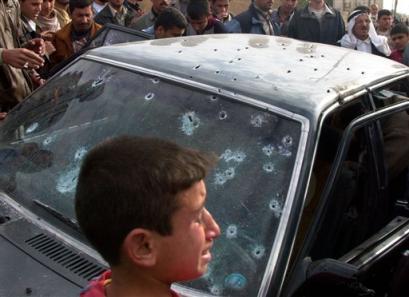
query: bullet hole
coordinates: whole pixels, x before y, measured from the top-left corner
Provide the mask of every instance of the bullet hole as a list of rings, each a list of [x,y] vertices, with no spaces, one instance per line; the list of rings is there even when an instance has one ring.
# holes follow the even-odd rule
[[[252,251],[252,256],[257,259],[261,259],[264,256],[265,252],[265,248],[263,246],[259,245],[255,247],[254,247]]]
[[[218,92],[218,93],[222,93],[222,91],[219,87]]]
[[[284,48],[281,49],[286,50],[285,46]]]
[[[217,74],[220,74],[220,71],[218,70],[214,72]]]
[[[96,79],[96,80],[92,82],[91,86],[94,88],[95,88],[103,84],[104,82],[105,81],[101,78],[100,78]]]
[[[347,70],[349,71],[350,69],[348,66]]]
[[[281,217],[282,212],[282,208],[280,204],[277,200],[273,199],[272,199],[269,204],[269,207],[271,211],[272,211],[274,215],[277,219]]]
[[[222,290],[221,287],[217,286],[218,285],[214,285],[210,287],[210,290],[211,294],[218,296],[222,294]]]
[[[230,60],[229,63],[231,64],[235,61],[232,60]]]
[[[287,70],[287,73],[291,73],[291,70]]]
[[[314,67],[314,71],[317,71],[319,69],[315,68]]]
[[[192,69],[196,70],[200,68],[201,66],[202,65],[197,65]]]
[[[26,296],[27,295],[31,295],[32,293],[32,289],[28,287],[25,289]]]
[[[80,168],[76,167],[64,173],[57,179],[57,183],[56,187],[57,191],[63,194],[69,193],[73,193],[75,191],[77,183],[77,180]]]
[[[267,123],[267,119],[266,121],[265,116],[259,114],[257,115],[251,115],[251,117],[250,124],[254,127],[258,128],[262,127],[264,123]]]
[[[214,52],[217,52],[218,50],[219,49],[214,49]]]
[[[228,181],[229,180],[233,179],[235,176],[235,171],[233,167],[231,167],[222,173],[216,173],[215,176],[214,183],[217,185],[222,185]]]
[[[145,95],[145,100],[149,101],[153,99],[155,95],[154,93],[149,93]]]
[[[268,173],[270,173],[274,171],[274,165],[271,163],[267,163],[263,165],[263,170],[267,172]]]
[[[328,93],[332,92],[328,89],[327,92]]]
[[[323,58],[326,56],[322,55],[320,56]]]
[[[237,78],[233,78],[233,81],[237,81]]]
[[[259,79],[260,79],[260,76],[258,75],[254,78]]]
[[[314,58],[314,55],[310,55],[310,58]]]
[[[87,151],[84,147],[80,147],[82,148],[77,149],[76,153],[75,151],[74,160],[77,161],[82,160],[85,155],[86,155]]]
[[[241,61],[243,59],[241,58],[237,58],[238,61]]]
[[[158,84],[160,81],[160,79],[158,78],[153,78],[152,81],[153,84]]]
[[[287,135],[285,136],[284,136],[282,140],[282,144],[286,147],[288,147],[292,146],[293,142],[293,140],[291,136]]]
[[[184,51],[181,50],[179,50],[178,53],[180,54]]]
[[[299,59],[300,62],[303,62],[303,59]]]
[[[250,49],[248,48],[250,47],[245,47],[246,50]]]
[[[27,134],[30,133],[34,132],[39,126],[40,125],[36,122],[33,123],[27,127],[26,132]]]
[[[364,73],[366,72],[361,72],[362,75],[366,74]]]
[[[43,145],[46,146],[50,144],[52,141],[53,143],[54,137],[48,136],[50,137],[45,138],[43,142]]]
[[[225,120],[227,118],[227,114],[226,111],[220,111],[219,114],[219,119],[221,120]]]
[[[234,152],[229,149],[226,149],[224,153],[220,156],[220,159],[222,159],[226,162],[234,161],[235,162],[241,162],[246,158],[246,154],[244,152],[240,151],[236,151]]]
[[[232,179],[233,178],[235,174],[235,170],[232,168],[230,168],[226,170],[225,173],[225,174],[228,179]]]
[[[211,95],[210,98],[211,101],[217,101],[218,97],[217,95]]]
[[[271,145],[267,145],[262,148],[263,153],[268,156],[271,156],[275,150],[274,146],[270,144]]]
[[[238,47],[237,51],[241,51],[240,47],[239,49]]]
[[[238,229],[236,225],[232,224],[233,225],[229,225],[226,230],[226,238],[230,239],[237,238]]]
[[[181,124],[181,129],[185,134],[189,136],[193,135],[194,131],[200,126],[200,120],[194,111],[190,111],[192,112],[188,112],[182,115],[181,119],[182,125]]]

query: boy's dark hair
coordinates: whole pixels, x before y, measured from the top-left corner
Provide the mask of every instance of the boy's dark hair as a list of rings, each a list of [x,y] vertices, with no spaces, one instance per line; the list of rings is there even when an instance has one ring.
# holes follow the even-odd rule
[[[383,16],[392,16],[392,14],[390,10],[384,9],[382,9],[378,11],[378,19],[379,19]]]
[[[187,189],[197,182],[205,178],[208,171],[215,163],[216,158],[194,150],[183,148],[169,141],[151,138],[133,137],[120,137],[102,143],[90,151],[85,158],[80,171],[75,198],[75,209],[78,222],[86,237],[107,262],[112,266],[119,264],[120,260],[120,249],[124,240],[130,231],[136,228],[142,228],[155,231],[162,235],[170,235],[172,231],[171,218],[175,211],[180,207],[176,195],[180,192]]]
[[[89,6],[92,5],[93,0],[70,0],[69,3],[69,9],[70,13],[73,13],[74,9],[77,8],[81,9]]]
[[[172,7],[168,7],[161,12],[157,18],[154,25],[154,29],[156,29],[160,26],[161,26],[166,30],[173,29],[171,28],[176,27],[182,29],[186,29],[187,25],[187,21],[184,15],[177,9]]]
[[[186,10],[187,11],[187,15],[190,19],[197,20],[202,19],[200,18],[206,17],[210,15],[210,8],[208,0],[190,0]]]
[[[392,27],[392,28],[390,32],[390,35],[403,34],[409,35],[409,27],[402,23],[399,23]]]

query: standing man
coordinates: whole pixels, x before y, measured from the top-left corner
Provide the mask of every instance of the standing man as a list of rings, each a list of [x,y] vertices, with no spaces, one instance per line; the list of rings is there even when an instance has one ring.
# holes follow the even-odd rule
[[[133,18],[133,13],[129,10],[123,5],[124,0],[109,0],[107,5],[95,16],[94,21],[102,26],[108,23],[124,26],[128,26],[131,22]]]
[[[357,9],[352,12],[348,18],[348,31],[345,35],[340,41],[342,47],[353,49],[385,57],[390,55],[391,51],[389,47],[387,42],[387,38],[383,36],[379,36],[376,32],[367,10],[363,9]]]
[[[306,41],[323,43],[333,45],[337,45],[338,41],[342,38],[345,33],[345,25],[340,12],[329,6],[322,0],[310,0],[306,7],[296,11],[289,24],[289,32],[288,36],[297,39]]]
[[[252,0],[252,2],[247,10],[233,18],[231,22],[227,23],[226,26],[230,32],[239,33],[247,33],[269,35],[277,35],[278,32],[278,28],[274,28],[274,25],[271,20],[273,1],[271,0]]]
[[[195,0],[189,2],[187,9],[187,19],[189,24],[186,31],[187,36],[193,35],[216,34],[224,33],[228,33],[222,22],[212,16],[210,12],[209,0]]]
[[[69,0],[56,0],[55,3],[54,7],[57,12],[57,17],[60,24],[61,29],[62,28],[71,22],[71,18],[68,12]]]
[[[3,117],[3,112],[7,112],[31,92],[31,82],[29,77],[25,71],[27,69],[38,68],[42,66],[44,62],[40,55],[27,48],[21,48],[19,40],[19,35],[21,31],[20,9],[18,1],[14,0],[0,0],[0,90],[0,107],[1,117]],[[32,41],[25,46],[35,50],[39,53],[42,51],[40,41]]]
[[[216,18],[223,23],[225,23],[231,21],[233,17],[233,14],[229,12],[230,4],[230,0],[211,0],[211,7],[213,15]]]
[[[107,4],[108,0],[94,0],[92,4],[93,15],[96,16]]]
[[[377,26],[377,22],[378,14],[379,9],[377,4],[374,3],[370,5],[370,17],[375,27]]]
[[[392,42],[390,38],[390,33],[392,28],[393,22],[393,17],[391,11],[390,11],[386,9],[383,9],[378,12],[377,25],[376,30],[378,34],[379,35],[387,37],[389,46],[392,46]]]
[[[276,28],[280,29],[278,33],[277,31],[277,35],[284,36],[288,36],[288,28],[289,22],[294,14],[296,10],[296,7],[298,3],[298,0],[281,0],[281,3],[277,10],[273,11],[272,16],[272,21]]]
[[[22,29],[22,41],[23,43],[27,42],[32,39],[40,36],[37,32],[37,28],[36,21],[40,13],[42,5],[43,0],[20,0],[21,17]]]
[[[153,26],[158,16],[165,8],[169,7],[170,3],[170,0],[151,0],[152,4],[151,10],[147,13],[143,15],[135,20],[133,20],[131,25],[130,26],[131,28],[139,30],[142,30],[147,28]]]
[[[56,33],[55,40],[55,47],[56,51],[52,54],[51,59],[54,64],[61,62],[80,50],[90,39],[94,37],[96,33],[101,27],[93,21],[92,8],[92,0],[70,0],[69,5],[72,17],[72,21]]]

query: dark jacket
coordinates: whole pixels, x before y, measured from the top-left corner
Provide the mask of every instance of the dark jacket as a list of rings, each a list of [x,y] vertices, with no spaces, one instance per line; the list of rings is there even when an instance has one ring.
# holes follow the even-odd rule
[[[263,25],[259,18],[257,11],[253,4],[250,4],[249,9],[240,14],[233,18],[233,20],[225,24],[229,32],[236,33],[243,33],[262,34],[267,35],[263,28]],[[278,33],[280,29],[272,23],[274,34],[275,36],[277,31]]]
[[[217,34],[229,33],[225,27],[222,22],[212,16],[208,18],[208,24],[207,26],[201,34],[197,34],[197,33],[190,24],[189,24],[187,28],[186,33],[187,36],[196,35]]]
[[[321,25],[316,16],[310,12],[307,5],[304,9],[298,10],[295,13],[290,22],[288,36],[297,39],[306,41],[323,43],[332,45],[336,45],[339,40],[345,35],[345,25],[340,12],[330,7],[329,7],[332,13],[325,13],[321,21]]]
[[[110,8],[109,5],[107,5],[95,16],[94,21],[102,26],[108,23],[110,23],[118,25],[123,25],[118,23],[116,19],[112,13]],[[131,22],[133,18],[134,14],[129,10],[125,7],[123,7],[125,10],[125,22],[124,26],[128,26]]]

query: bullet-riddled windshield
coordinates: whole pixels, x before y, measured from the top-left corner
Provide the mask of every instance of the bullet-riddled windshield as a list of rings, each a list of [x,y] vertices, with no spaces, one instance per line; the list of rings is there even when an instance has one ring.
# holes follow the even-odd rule
[[[285,204],[295,164],[301,131],[301,123],[254,106],[213,93],[199,90],[164,80],[85,60],[81,60],[54,78],[10,114],[0,130],[0,187],[20,203],[28,207],[36,207],[35,200],[74,220],[73,200],[78,175],[83,156],[95,145],[108,138],[120,135],[134,135],[166,138],[185,146],[216,153],[219,157],[218,165],[207,177],[208,208],[219,223],[222,233],[214,245],[213,259],[208,271],[201,279],[184,285],[209,294],[228,296],[256,296],[263,278]]]

